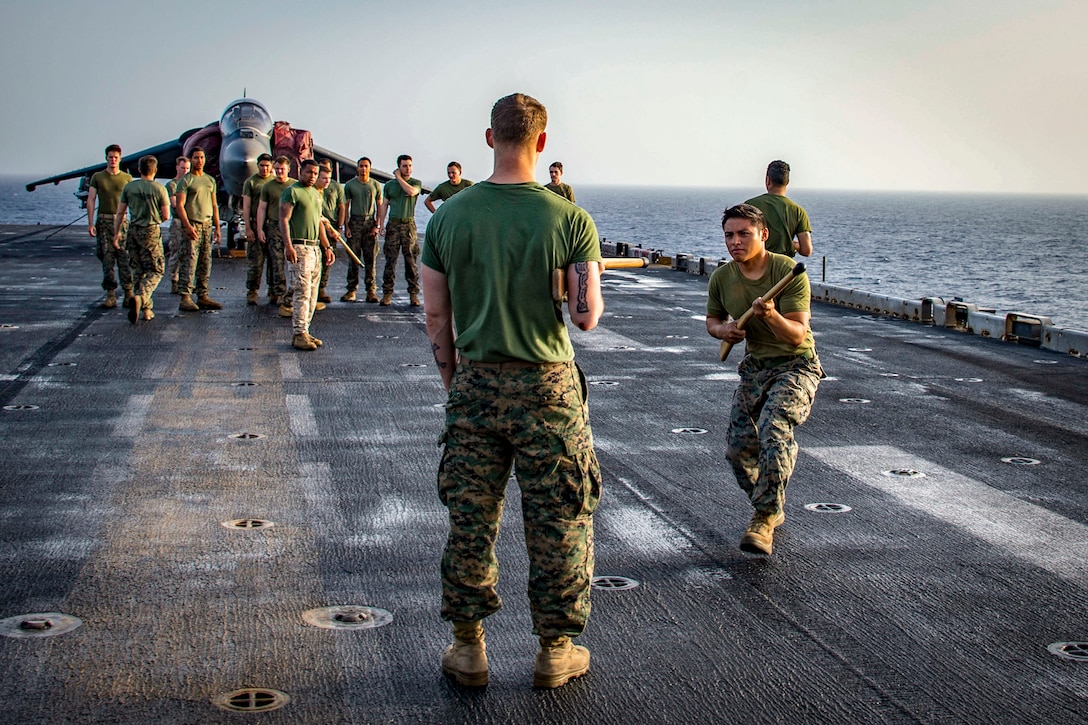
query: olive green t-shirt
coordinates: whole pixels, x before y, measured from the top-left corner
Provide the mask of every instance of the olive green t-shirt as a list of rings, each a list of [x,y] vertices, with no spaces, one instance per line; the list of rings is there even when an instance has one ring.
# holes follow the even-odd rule
[[[172,216],[176,217],[176,207],[174,203],[174,196],[176,193],[178,183],[178,179],[171,179],[166,183],[165,188],[170,200],[170,208]]]
[[[339,215],[339,206],[346,203],[344,188],[340,183],[331,179],[329,184],[322,192],[323,199],[322,208],[322,215],[336,227]]]
[[[799,233],[812,231],[807,212],[800,206],[785,196],[767,193],[750,199],[746,203],[757,207],[763,212],[769,234],[765,246],[768,251],[793,257],[797,254],[793,246],[793,239]]]
[[[110,174],[105,171],[100,171],[91,176],[89,188],[95,188],[97,197],[98,214],[115,215],[119,204],[121,193],[126,185],[134,179],[131,175],[122,171],[115,174]]]
[[[395,179],[385,184],[383,193],[389,207],[386,220],[401,219],[414,219],[415,209],[419,194],[411,196],[406,194],[398,181]],[[422,189],[422,182],[415,178],[410,178],[406,182],[411,186]]]
[[[185,194],[184,210],[190,223],[197,222],[205,223],[210,222],[214,218],[217,206],[217,186],[215,180],[211,175],[204,173],[198,176],[190,172],[183,177],[178,183],[176,191],[177,195]]]
[[[164,221],[161,211],[163,206],[169,207],[169,198],[165,187],[156,182],[141,178],[133,181],[126,185],[121,193],[120,202],[128,205],[130,225],[136,227],[148,227],[158,225]]]
[[[460,182],[456,185],[449,181],[439,184],[427,198],[430,201],[445,201],[459,192],[472,186],[474,182],[462,178]]]
[[[242,195],[250,199],[250,212],[252,216],[252,220],[246,220],[247,224],[255,223],[260,197],[261,190],[266,183],[274,178],[272,175],[263,177],[258,174],[254,174],[247,179],[244,183],[242,191]]]
[[[571,186],[565,183],[560,183],[558,184],[549,184],[545,185],[545,188],[567,199],[572,203],[576,203],[576,202],[573,190]]]
[[[278,223],[279,219],[279,205],[282,192],[298,181],[289,177],[285,182],[280,182],[273,178],[266,182],[262,188],[260,194],[260,200],[265,201],[267,205],[266,214],[266,222]]]
[[[322,194],[312,186],[308,187],[300,183],[296,183],[286,188],[281,194],[279,204],[291,203],[293,206],[288,224],[291,240],[319,240],[319,230],[322,213]]]
[[[728,318],[737,319],[749,310],[753,301],[772,287],[795,267],[795,261],[784,255],[771,253],[767,269],[763,276],[757,280],[749,280],[741,273],[737,264],[731,262],[715,270],[710,278],[708,290],[707,316],[724,320]],[[805,340],[801,345],[795,347],[778,339],[765,321],[753,316],[745,326],[747,350],[754,358],[765,358],[798,355],[815,347],[811,329],[806,331]],[[775,301],[776,310],[783,314],[810,310],[810,284],[806,273],[795,277]]]
[[[349,205],[350,216],[355,217],[374,218],[377,205],[382,199],[382,187],[375,179],[370,178],[365,182],[361,182],[357,177],[348,181],[344,186],[345,197]]]
[[[447,277],[456,332],[455,345],[467,359],[486,362],[517,360],[536,362],[561,362],[573,360],[574,354],[560,306],[551,296],[551,271],[579,262],[602,260],[596,226],[587,212],[559,198],[538,183],[496,184],[481,181],[443,204],[427,224],[421,263]]]

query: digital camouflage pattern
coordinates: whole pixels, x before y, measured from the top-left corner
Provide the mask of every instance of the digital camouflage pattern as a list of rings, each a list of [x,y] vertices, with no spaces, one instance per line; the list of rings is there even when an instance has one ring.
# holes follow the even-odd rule
[[[115,231],[115,214],[99,214],[96,219],[96,257],[101,261],[103,274],[102,288],[107,291],[114,290],[118,287],[118,276],[120,280],[120,285],[127,295],[131,292],[133,285],[130,263],[126,247],[126,240],[128,229],[128,220],[122,220],[120,245],[120,249],[114,248],[112,242]]]
[[[172,218],[170,224],[168,235],[168,247],[166,257],[166,270],[170,277],[172,283],[176,284],[178,280],[179,260],[182,248],[188,241],[185,235],[180,221],[176,218]]]
[[[266,273],[266,281],[269,294],[273,294],[272,290],[274,285],[273,268],[271,260],[266,252],[266,245],[261,243],[255,236],[252,242],[247,240],[246,247],[247,268],[246,279],[246,291],[258,291],[260,287],[262,272]]]
[[[365,265],[364,278],[364,286],[367,291],[374,291],[376,283],[376,262],[378,249],[377,240],[377,227],[376,220],[372,218],[351,217],[347,223],[352,236],[345,239],[346,243]],[[349,257],[346,282],[348,291],[356,291],[359,286],[359,266]]]
[[[385,256],[385,264],[383,278],[383,293],[393,294],[396,275],[396,264],[399,253],[403,252],[404,256],[405,279],[410,294],[418,294],[420,289],[419,272],[419,262],[420,250],[415,220],[405,221],[389,220],[386,227],[385,243],[383,249]]]
[[[438,493],[449,514],[450,529],[442,560],[442,619],[457,621],[477,621],[495,612],[503,606],[495,587],[498,580],[498,563],[494,552],[508,480],[513,467],[521,491],[526,543],[530,562],[528,591],[535,634],[546,637],[577,636],[583,631],[590,613],[590,587],[594,564],[592,515],[601,497],[601,471],[593,449],[584,377],[573,361],[502,370],[462,363],[453,380],[446,409],[445,447],[438,473]]]
[[[795,356],[784,360],[764,362],[747,355],[737,368],[741,379],[734,394],[727,436],[727,455],[739,485],[747,494],[755,511],[771,514],[781,511],[785,498],[785,491],[795,466],[798,450],[793,433],[795,427],[805,422],[809,416],[819,382],[823,375],[818,358],[814,357]]]
[[[142,307],[150,310],[153,306],[152,296],[164,274],[165,262],[161,240],[161,232],[158,224],[149,226],[134,226],[128,232],[126,244],[133,282],[133,295],[140,297]]]
[[[284,300],[287,290],[285,267],[284,241],[278,221],[273,221],[266,219],[264,228],[267,247],[265,252],[271,259],[271,268],[272,280],[270,284],[270,294],[280,298],[281,302],[288,303]]]
[[[190,243],[179,250],[178,289],[180,295],[190,295],[195,291],[199,298],[208,296],[211,264],[211,249],[213,238],[214,222],[191,222],[190,222],[196,233],[196,239],[184,239]]]

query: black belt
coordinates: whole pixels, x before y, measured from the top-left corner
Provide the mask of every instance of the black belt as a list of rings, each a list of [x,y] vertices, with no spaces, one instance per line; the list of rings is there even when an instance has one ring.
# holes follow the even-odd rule
[[[363,216],[365,215],[351,215],[350,219],[355,220],[372,221],[375,219],[373,215]]]
[[[534,362],[518,360],[499,362],[485,362],[462,358],[462,362],[469,367],[492,370],[515,370],[535,368],[543,368],[553,366],[559,366],[569,364],[566,362]]]
[[[390,218],[388,222],[400,222],[404,223],[409,222],[414,222],[414,217],[412,218]]]

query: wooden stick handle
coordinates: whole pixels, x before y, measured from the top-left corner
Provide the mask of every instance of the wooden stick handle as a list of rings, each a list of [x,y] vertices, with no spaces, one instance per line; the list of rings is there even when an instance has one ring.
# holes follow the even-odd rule
[[[795,267],[780,280],[761,297],[764,300],[772,300],[776,298],[794,278],[805,272],[805,264],[798,262]],[[754,314],[754,310],[751,307],[736,320],[736,327],[743,330]],[[721,343],[719,352],[721,361],[725,361],[734,345],[723,340]]]
[[[619,257],[613,258],[609,257],[602,260],[603,269],[632,268],[644,268],[650,263],[645,257]],[[551,285],[552,299],[557,302],[563,302],[567,297],[566,282],[566,269],[560,268],[552,271],[551,276]]]
[[[364,264],[349,247],[348,243],[346,238],[342,238],[343,246],[345,250],[354,262],[359,266],[361,270],[366,268]]]

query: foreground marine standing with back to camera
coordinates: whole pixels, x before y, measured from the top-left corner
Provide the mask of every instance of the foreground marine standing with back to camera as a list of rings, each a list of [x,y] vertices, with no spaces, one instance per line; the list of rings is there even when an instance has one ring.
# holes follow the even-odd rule
[[[116,212],[124,186],[133,180],[130,174],[119,170],[122,151],[120,146],[112,144],[105,149],[106,169],[92,175],[89,184],[87,200],[88,234],[96,239],[96,255],[102,264],[103,276],[102,287],[107,292],[101,307],[112,308],[117,307],[116,292],[119,277],[127,307],[132,294],[131,272],[126,250],[123,246],[115,248],[112,242],[115,235],[114,224]],[[128,223],[123,221],[120,230],[123,239]],[[98,205],[97,216],[95,210],[96,200]]]
[[[706,326],[709,335],[733,344],[745,341],[748,349],[738,368],[740,379],[733,398],[727,434],[727,455],[739,486],[745,491],[754,510],[749,526],[739,543],[742,550],[750,553],[771,555],[775,528],[784,523],[785,492],[799,452],[792,430],[807,420],[822,373],[810,326],[810,289],[807,274],[798,275],[784,289],[777,301],[761,296],[794,269],[794,262],[788,256],[767,252],[765,245],[769,233],[761,210],[743,203],[726,209],[722,221],[725,242],[733,261],[715,270],[709,281]],[[737,319],[750,309],[755,313],[746,328],[738,328]]]
[[[495,548],[508,480],[513,469],[521,492],[529,570],[528,594],[534,633],[540,638],[533,676],[534,687],[555,688],[589,671],[590,653],[570,640],[583,633],[590,613],[590,588],[593,569],[593,514],[601,494],[601,472],[592,444],[585,377],[577,366],[559,302],[551,299],[551,271],[566,269],[571,320],[585,331],[595,327],[604,309],[600,285],[600,247],[596,228],[589,214],[555,195],[535,181],[536,164],[545,145],[546,110],[538,101],[519,93],[496,101],[485,138],[494,151],[493,175],[443,203],[428,224],[422,260],[426,326],[443,383],[449,392],[437,489],[449,516],[449,532],[441,563],[442,594],[441,617],[452,623],[454,642],[441,654],[441,669],[464,686],[486,686],[489,673],[482,620],[501,609]]]

